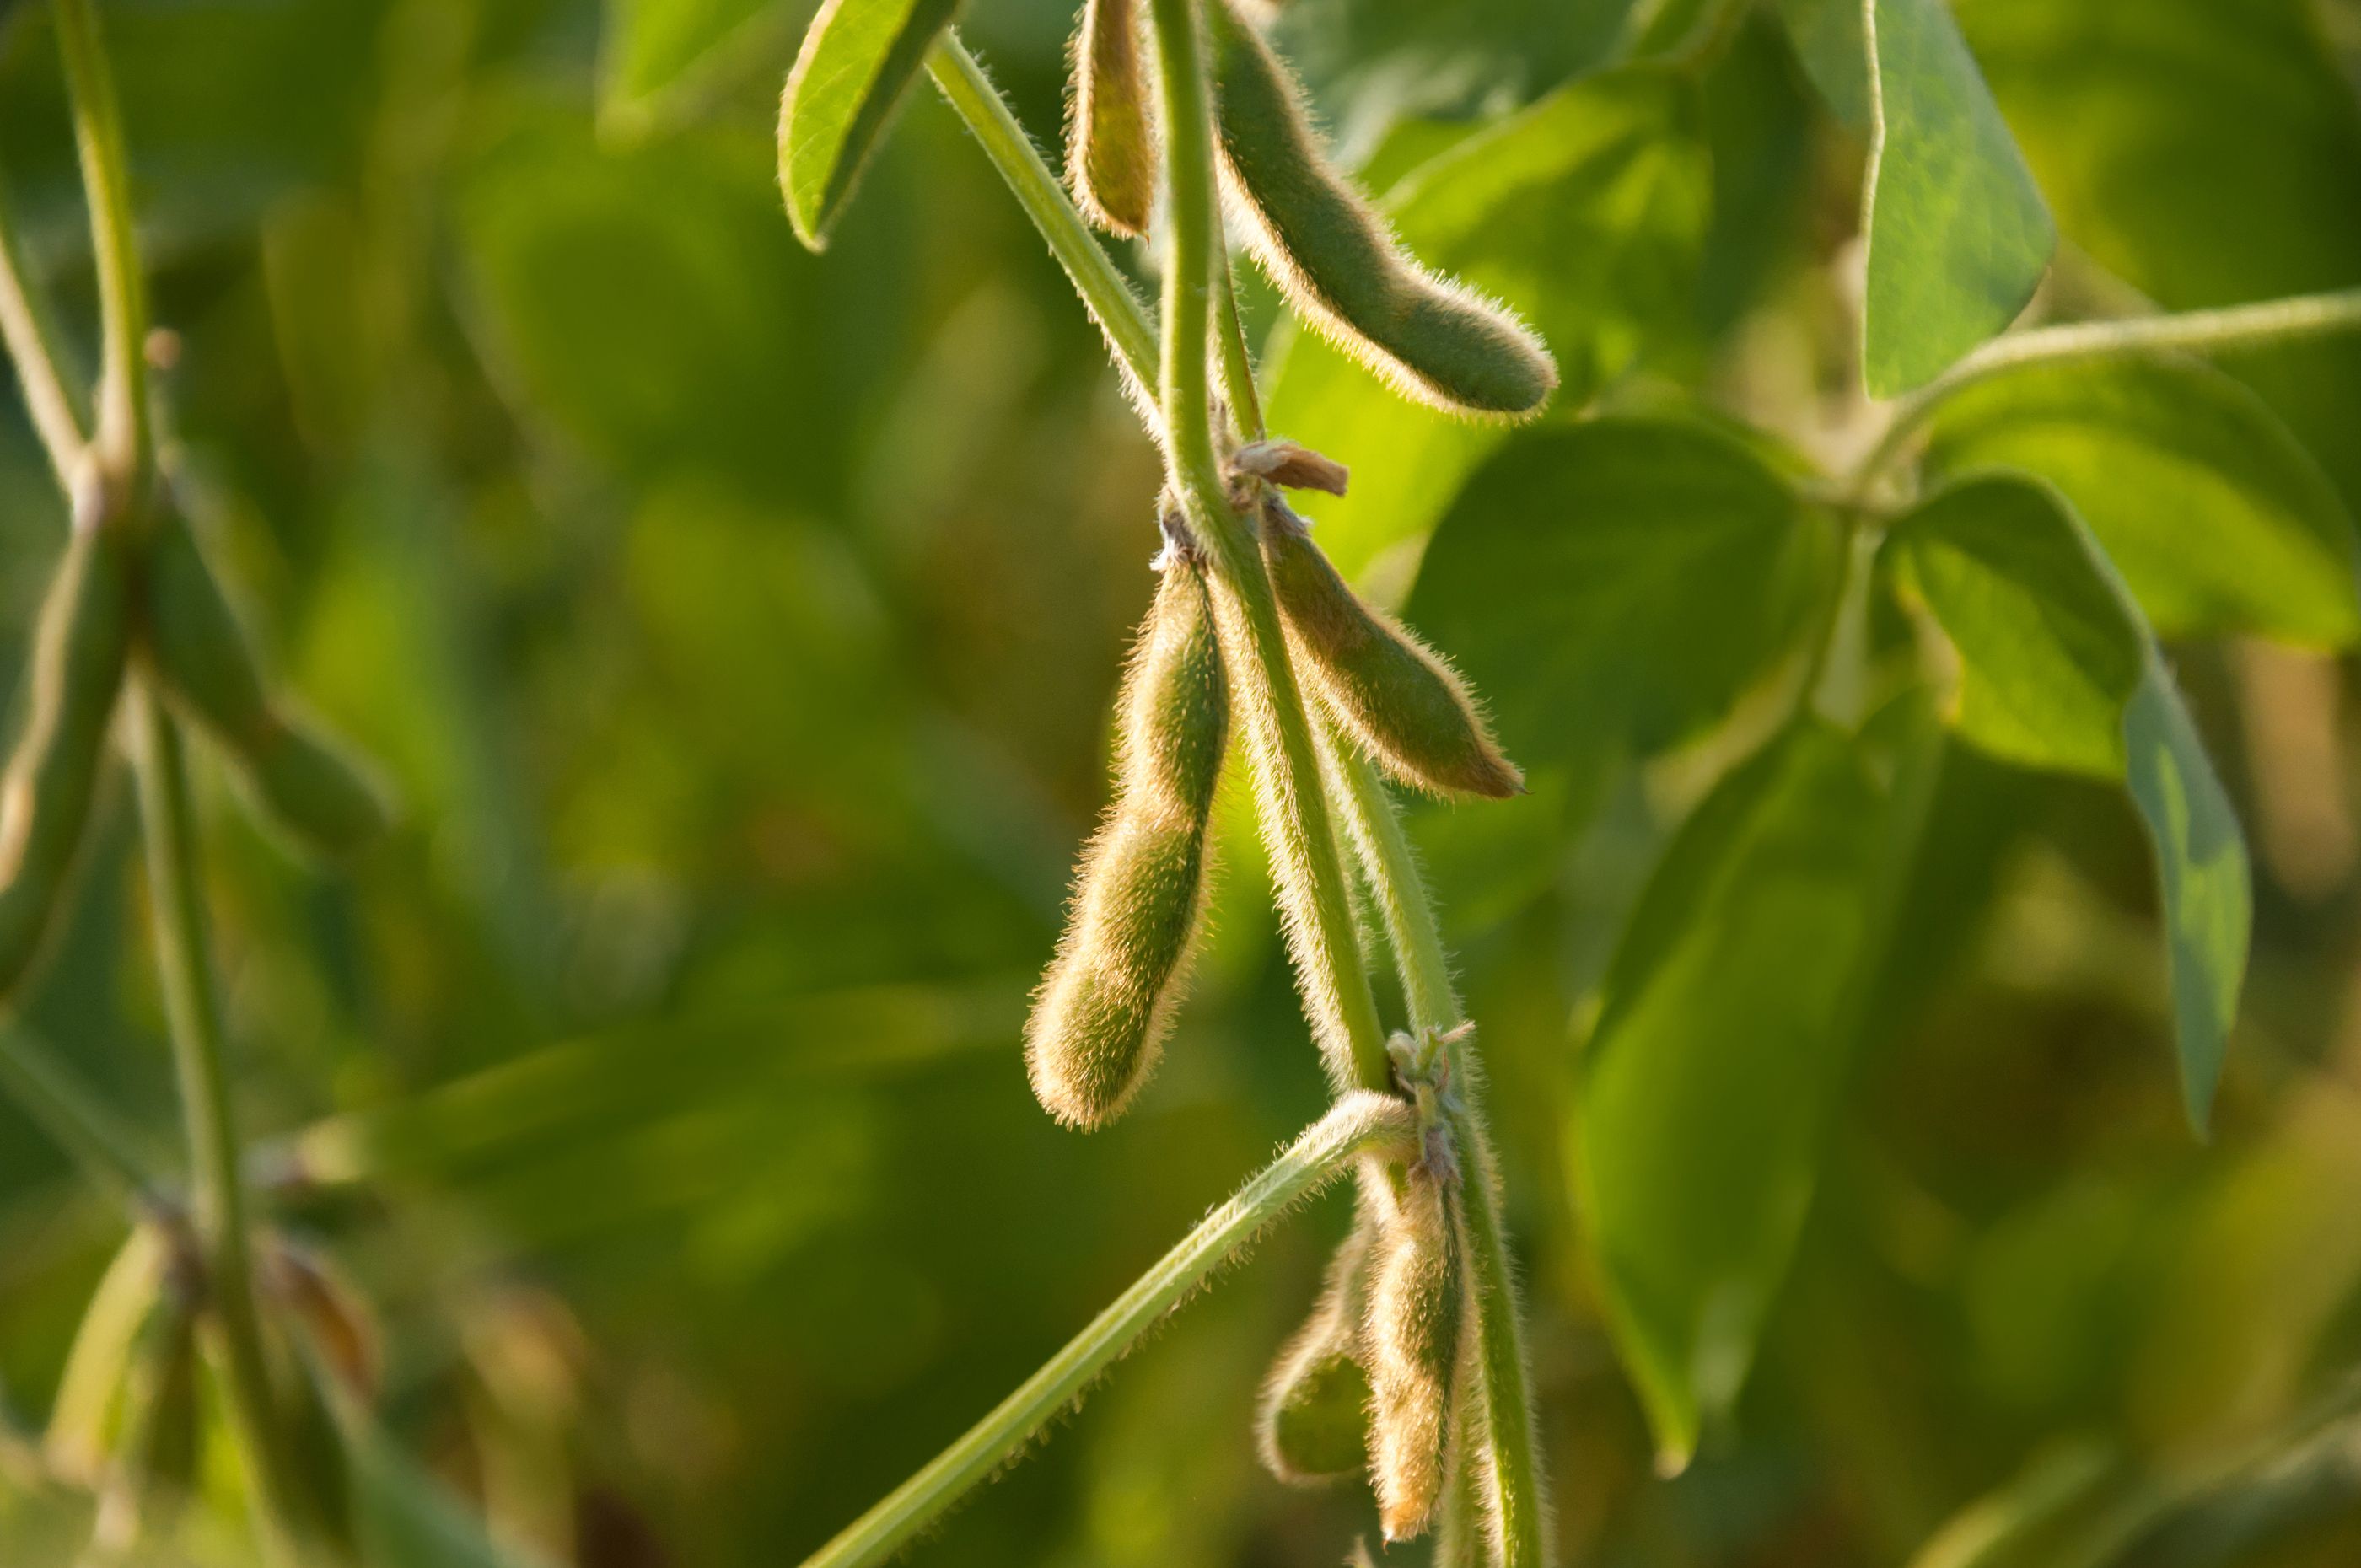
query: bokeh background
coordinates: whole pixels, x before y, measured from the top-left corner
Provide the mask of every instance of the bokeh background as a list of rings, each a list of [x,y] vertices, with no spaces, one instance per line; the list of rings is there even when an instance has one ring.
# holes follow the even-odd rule
[[[1057,1130],[1027,1092],[1016,1041],[1027,993],[1054,943],[1071,858],[1104,800],[1112,686],[1150,587],[1156,465],[1063,279],[948,109],[920,93],[825,257],[796,247],[774,186],[774,94],[809,8],[786,0],[108,0],[159,322],[174,333],[170,433],[197,518],[295,685],[400,781],[405,826],[349,869],[308,869],[254,824],[208,759],[200,776],[241,1104],[268,1168],[308,1176],[280,1208],[348,1271],[386,1325],[389,1422],[514,1540],[596,1568],[796,1562],[994,1402],[1324,1102],[1242,807],[1228,806],[1213,941],[1163,1069],[1127,1120],[1089,1138]],[[1824,1180],[1744,1401],[1685,1475],[1664,1479],[1600,1321],[1568,1184],[1570,1086],[1587,1006],[1625,911],[1719,752],[1710,739],[1643,763],[1584,732],[1584,696],[1516,718],[1537,790],[1511,807],[1416,814],[1489,1063],[1565,1555],[1587,1565],[1967,1563],[1987,1493],[2104,1468],[2189,1487],[2191,1510],[2143,1561],[2326,1564],[2361,1561],[2361,1428],[2337,1425],[2361,1352],[2361,943],[2345,663],[2236,643],[2181,650],[2180,667],[2260,853],[2254,973],[2212,1141],[2192,1137],[2176,1096],[2160,953],[2136,825],[2114,795],[1966,759],[1950,771],[1883,1008],[1829,1139]],[[2054,289],[2188,307],[2361,281],[2361,8],[2344,0],[1960,0],[1955,7],[2070,242]],[[1821,106],[1771,16],[1747,11],[1668,74],[1701,83],[1587,206],[1534,197],[1446,260],[1569,292],[1544,329],[1599,404],[1706,403],[1834,451],[1861,429],[1851,336],[1862,137]],[[1259,1473],[1247,1437],[1254,1390],[1345,1220],[1337,1197],[1275,1236],[1107,1379],[1083,1409],[910,1556],[928,1565],[1334,1563],[1374,1519],[1356,1493],[1291,1494]],[[1483,123],[1642,47],[1679,53],[1687,7],[1588,0],[1290,0],[1281,25],[1344,153],[1382,192]],[[76,920],[24,1024],[169,1150],[171,1084],[138,919],[128,793],[118,779]],[[1312,510],[1337,557],[1400,602],[1466,441],[1277,328],[1278,411],[1360,472],[1354,500]],[[34,1128],[0,1104],[0,1378],[14,1423],[35,1431],[118,1222]],[[45,13],[0,4],[0,169],[68,318],[93,317],[78,188]],[[28,429],[0,401],[0,654],[15,659],[64,521]],[[2361,345],[2239,361],[2361,509]],[[976,0],[966,30],[1038,137],[1060,125],[1065,4]]]

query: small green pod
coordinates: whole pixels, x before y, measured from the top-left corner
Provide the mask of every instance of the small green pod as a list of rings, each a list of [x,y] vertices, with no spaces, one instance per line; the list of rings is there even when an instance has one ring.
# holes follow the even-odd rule
[[[1280,1481],[1294,1486],[1317,1486],[1363,1470],[1368,1445],[1370,1382],[1364,1362],[1363,1336],[1368,1288],[1369,1259],[1376,1224],[1366,1206],[1331,1262],[1321,1296],[1309,1318],[1276,1358],[1258,1401],[1256,1430],[1258,1452],[1267,1469]]]
[[[273,695],[251,641],[182,517],[170,513],[160,521],[148,554],[144,594],[145,632],[157,672],[177,704],[228,752],[247,791],[269,815],[313,851],[333,858],[351,852],[385,830],[390,814],[384,792],[358,764]]]
[[[169,1528],[170,1519],[194,1486],[202,1447],[194,1321],[186,1302],[169,1295],[148,1320],[126,1379],[113,1473],[101,1510],[97,1532],[102,1541],[118,1550],[128,1549]]]
[[[1456,1372],[1466,1328],[1455,1192],[1424,1164],[1409,1168],[1403,1191],[1378,1226],[1374,1248],[1367,1327],[1372,1391],[1369,1460],[1384,1534],[1389,1542],[1414,1538],[1427,1529],[1442,1494]]]
[[[1143,63],[1136,0],[1087,0],[1072,46],[1073,86],[1068,139],[1068,179],[1079,208],[1092,224],[1120,236],[1136,239],[1147,230],[1152,213],[1159,176],[1155,126]]]
[[[128,553],[116,530],[77,525],[41,610],[30,660],[27,718],[0,786],[0,997],[11,993],[33,965],[60,905],[84,833],[105,760],[111,720],[126,667],[131,624]]]
[[[1366,604],[1343,579],[1290,510],[1272,497],[1262,507],[1261,548],[1278,603],[1325,707],[1367,753],[1404,783],[1442,795],[1505,798],[1524,793],[1522,774],[1502,753],[1471,696],[1455,671],[1391,618]]]
[[[1512,419],[1536,413],[1557,385],[1557,371],[1544,344],[1506,308],[1419,265],[1347,179],[1334,169],[1309,123],[1301,86],[1233,0],[1214,0],[1205,7],[1217,101],[1219,140],[1226,187],[1247,225],[1255,254],[1296,310],[1339,346],[1387,378],[1404,395],[1456,414]]]
[[[1027,1031],[1027,1074],[1042,1104],[1061,1123],[1087,1129],[1118,1114],[1148,1073],[1169,1031],[1203,904],[1206,835],[1227,733],[1227,693],[1206,587],[1195,565],[1177,555],[1170,558],[1126,677],[1116,798],[1106,822],[1083,853],[1065,937],[1038,992]]]

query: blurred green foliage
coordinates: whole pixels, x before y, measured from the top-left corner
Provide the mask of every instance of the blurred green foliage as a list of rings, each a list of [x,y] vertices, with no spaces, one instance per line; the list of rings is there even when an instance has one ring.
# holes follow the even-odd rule
[[[774,96],[808,7],[715,0],[108,0],[159,322],[179,334],[168,433],[201,526],[296,687],[391,769],[403,828],[345,872],[300,865],[202,773],[220,958],[246,1112],[285,1223],[333,1253],[386,1325],[388,1425],[514,1541],[597,1568],[795,1561],[957,1434],[1324,1102],[1242,799],[1226,802],[1213,942],[1162,1071],[1128,1121],[1088,1139],[1055,1129],[1027,1093],[1016,1036],[1105,784],[1110,696],[1150,577],[1157,466],[1064,280],[949,112],[918,92],[818,259],[796,247],[774,180]],[[1311,507],[1329,554],[1457,660],[1492,700],[1532,796],[1413,815],[1491,1074],[1565,1556],[1595,1564],[2338,1564],[2361,1555],[2361,991],[2345,648],[2358,633],[2350,517],[2361,505],[2361,339],[2268,349],[2121,386],[2092,369],[1987,382],[1936,423],[1929,473],[2026,466],[2074,501],[2171,650],[2222,778],[2257,849],[2254,957],[2209,1141],[2191,1138],[2174,1080],[2172,1003],[2140,824],[2119,793],[1949,745],[1935,777],[1897,781],[1876,759],[1928,716],[1907,700],[1730,769],[1764,730],[1756,674],[1797,646],[1834,551],[1793,477],[1861,448],[1860,321],[1865,86],[1830,65],[1845,6],[1683,0],[1290,0],[1279,34],[1411,247],[1515,304],[1552,343],[1567,390],[1536,431],[1452,425],[1398,400],[1256,294],[1274,427],[1353,466],[1351,499]],[[2063,236],[2047,306],[2210,305],[2361,282],[2361,7],[2338,0],[1956,0],[1957,25]],[[1247,1413],[1345,1215],[1332,1198],[1186,1312],[913,1562],[1185,1565],[1328,1562],[1374,1521],[1359,1493],[1290,1494],[1255,1465]],[[75,921],[23,1018],[163,1148],[171,1099],[119,780]],[[34,1128],[0,1105],[0,1373],[15,1423],[37,1431],[119,1224]],[[44,7],[0,7],[0,169],[68,317],[93,320],[78,182]],[[1663,1345],[1678,1394],[1621,1370],[1594,1253],[1721,1300],[1745,1344]],[[14,406],[0,422],[0,611],[21,630],[62,536],[62,509]],[[1068,6],[978,0],[964,25],[1037,137],[1059,126]],[[0,1448],[0,1559],[37,1563],[68,1515],[12,1438]],[[2040,756],[2120,770],[2089,715],[2009,712]],[[2158,654],[2106,645],[2083,707],[2110,713]],[[2000,618],[1967,702],[2048,652]],[[1927,847],[1903,876],[1874,834],[1913,786]],[[1620,1168],[1651,1205],[1594,1222],[1595,1180]],[[1653,1474],[1664,1421],[1697,1426],[1688,1470]],[[1882,586],[1863,634],[1888,650],[1910,635]]]

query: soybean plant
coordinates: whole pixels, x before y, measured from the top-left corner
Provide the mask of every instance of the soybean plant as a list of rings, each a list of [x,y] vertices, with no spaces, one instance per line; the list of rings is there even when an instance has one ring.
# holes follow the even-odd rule
[[[813,1564],[868,1563],[888,1554],[999,1466],[1170,1307],[1293,1201],[1352,1167],[1359,1187],[1356,1220],[1303,1329],[1278,1353],[1255,1420],[1258,1452],[1279,1480],[1309,1486],[1364,1474],[1389,1541],[1438,1532],[1438,1562],[1533,1568],[1549,1555],[1521,1337],[1471,1028],[1458,1014],[1433,913],[1378,771],[1434,794],[1499,799],[1524,787],[1466,685],[1442,657],[1352,589],[1281,495],[1290,488],[1344,492],[1345,464],[1266,432],[1235,302],[1221,207],[1238,215],[1255,256],[1299,314],[1411,397],[1464,418],[1514,419],[1538,412],[1557,382],[1547,349],[1508,310],[1412,258],[1318,142],[1294,76],[1243,11],[1213,0],[1088,0],[1072,49],[1070,145],[1063,189],[934,5],[856,7],[839,0],[816,18],[785,87],[780,127],[781,184],[799,234],[819,246],[921,57],[1074,279],[1164,455],[1164,488],[1141,510],[1161,525],[1160,583],[1124,682],[1115,801],[1082,855],[1064,938],[1036,998],[1025,1048],[1036,1096],[1060,1123],[1094,1129],[1122,1113],[1153,1066],[1180,1000],[1202,902],[1208,818],[1230,738],[1247,768],[1308,1024],[1336,1091],[1335,1107],[974,1430],[820,1551]],[[1381,1025],[1347,891],[1357,874],[1384,916],[1409,1009],[1395,1029]],[[1163,273],[1155,326],[1085,225],[1152,241]]]
[[[0,328],[71,521],[32,641],[22,726],[0,787],[0,1007],[14,1005],[73,900],[75,869],[118,744],[136,763],[154,938],[189,1142],[191,1204],[146,1168],[107,1116],[12,1032],[0,1036],[9,1089],[127,1205],[133,1231],[95,1293],[74,1343],[48,1438],[54,1461],[101,1493],[95,1548],[113,1553],[154,1549],[198,1475],[202,1439],[195,1368],[200,1345],[216,1370],[264,1552],[273,1562],[315,1561],[349,1544],[346,1502],[324,1424],[334,1394],[315,1382],[315,1365],[365,1383],[374,1355],[368,1313],[325,1266],[280,1236],[251,1228],[218,999],[209,955],[181,727],[185,718],[215,743],[247,795],[300,849],[335,857],[358,848],[386,828],[390,803],[373,773],[302,715],[272,679],[193,532],[158,448],[146,363],[148,315],[117,107],[93,0],[52,0],[92,218],[104,360],[92,429],[49,338],[5,210],[0,210]]]

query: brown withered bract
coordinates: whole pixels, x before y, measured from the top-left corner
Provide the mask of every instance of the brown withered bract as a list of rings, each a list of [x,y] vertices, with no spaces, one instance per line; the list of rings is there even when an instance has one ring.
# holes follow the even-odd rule
[[[1246,443],[1232,455],[1231,466],[1235,470],[1286,488],[1316,490],[1342,498],[1347,493],[1349,472],[1345,466],[1318,452],[1282,437]]]

